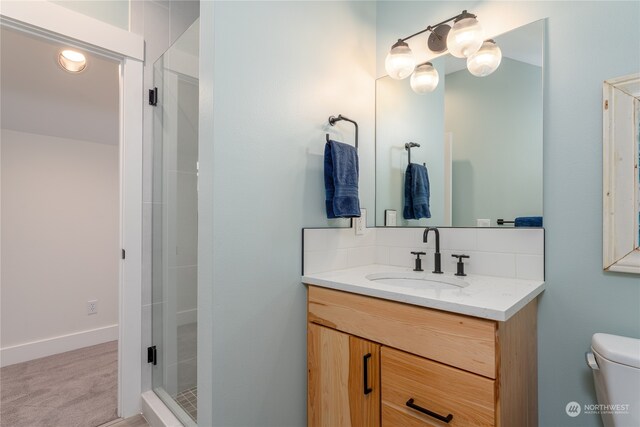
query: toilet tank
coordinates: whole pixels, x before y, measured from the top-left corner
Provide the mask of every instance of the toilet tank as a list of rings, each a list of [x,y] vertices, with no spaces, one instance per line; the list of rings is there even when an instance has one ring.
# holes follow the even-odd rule
[[[597,397],[599,406],[595,409],[601,416],[605,427],[640,427],[640,340],[638,339],[599,333],[593,335],[591,348],[598,367],[592,366]]]

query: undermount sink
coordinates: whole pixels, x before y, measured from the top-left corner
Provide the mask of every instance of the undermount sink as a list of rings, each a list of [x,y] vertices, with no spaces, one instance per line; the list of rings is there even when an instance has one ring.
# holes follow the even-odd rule
[[[446,276],[438,277],[432,273],[422,272],[389,272],[387,273],[382,273],[370,274],[365,277],[369,280],[389,285],[396,286],[410,287],[414,288],[416,287],[432,289],[457,289],[466,287],[470,284],[460,279]]]

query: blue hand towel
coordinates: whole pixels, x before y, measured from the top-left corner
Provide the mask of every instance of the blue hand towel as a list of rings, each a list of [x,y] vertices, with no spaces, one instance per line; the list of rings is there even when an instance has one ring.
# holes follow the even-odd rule
[[[543,216],[533,216],[531,217],[519,217],[515,218],[514,223],[514,227],[543,227]]]
[[[325,144],[324,161],[324,176],[326,195],[326,209],[328,218],[344,218],[361,217],[358,194],[358,184],[359,168],[357,150],[352,146],[331,140]]]
[[[425,166],[417,164],[409,164],[405,174],[405,200],[403,212],[403,218],[409,219],[432,218],[429,207],[430,187],[427,168]]]

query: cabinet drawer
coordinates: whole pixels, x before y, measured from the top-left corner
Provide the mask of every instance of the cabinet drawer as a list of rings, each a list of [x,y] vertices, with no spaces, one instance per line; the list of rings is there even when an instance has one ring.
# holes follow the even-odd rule
[[[386,347],[382,347],[381,352],[382,405],[382,427],[391,427],[404,426],[408,427],[429,426],[495,426],[495,381],[493,380]],[[411,398],[411,403],[443,417],[453,416],[448,424],[407,405]]]
[[[313,286],[309,286],[308,301],[308,321],[320,324],[453,366],[491,378],[496,378],[496,323],[492,321],[370,297]]]

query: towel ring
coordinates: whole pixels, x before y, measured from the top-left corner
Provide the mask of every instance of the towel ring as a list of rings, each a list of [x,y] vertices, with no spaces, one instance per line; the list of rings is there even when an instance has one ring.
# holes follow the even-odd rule
[[[420,144],[412,142],[408,142],[410,143],[405,143],[405,150],[409,151],[408,152],[408,163],[410,166],[411,162],[411,148],[418,147],[420,147]],[[424,165],[426,166],[427,165],[423,163],[423,165]]]
[[[336,117],[337,116],[330,116],[328,120],[329,124],[332,126],[334,126],[336,122],[341,121],[347,121],[354,124],[355,128],[355,145],[356,151],[358,148],[358,126],[357,122],[346,117],[340,114]],[[328,142],[330,141],[330,137],[328,133],[326,135],[326,141]]]

